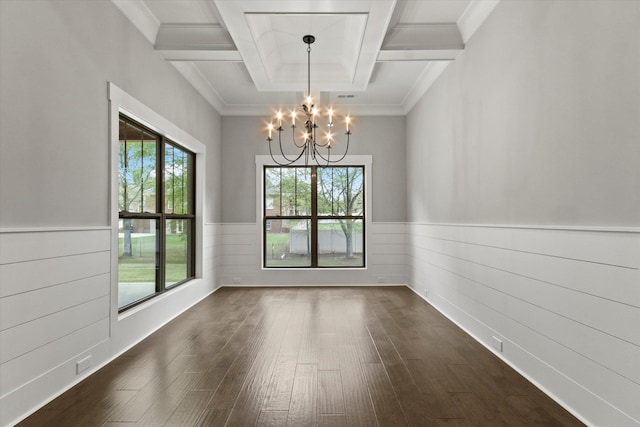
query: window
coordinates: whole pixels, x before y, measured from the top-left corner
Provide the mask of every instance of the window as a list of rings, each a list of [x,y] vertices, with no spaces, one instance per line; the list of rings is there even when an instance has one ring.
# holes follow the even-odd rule
[[[274,166],[264,166],[263,171],[263,243],[264,267],[333,268],[361,268],[365,266],[364,250],[365,246],[365,166],[292,166],[288,167]]]
[[[195,154],[121,114],[119,118],[118,183],[118,309],[122,311],[195,277]]]

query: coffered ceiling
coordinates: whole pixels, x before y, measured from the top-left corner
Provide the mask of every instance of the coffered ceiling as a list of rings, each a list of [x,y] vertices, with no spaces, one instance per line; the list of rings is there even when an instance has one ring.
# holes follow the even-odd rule
[[[223,115],[270,115],[276,107],[300,104],[307,90],[307,45],[301,40],[305,34],[315,35],[316,41],[311,46],[311,92],[324,105],[330,105],[360,115],[402,115],[407,113],[449,63],[459,55],[468,41],[500,0],[112,0],[144,35],[156,51],[175,66],[196,89]]]

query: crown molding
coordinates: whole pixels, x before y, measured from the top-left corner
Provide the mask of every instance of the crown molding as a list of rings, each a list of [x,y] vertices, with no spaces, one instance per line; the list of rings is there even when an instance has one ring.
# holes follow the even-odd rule
[[[444,71],[451,61],[432,61],[427,66],[421,76],[420,76],[403,101],[403,108],[404,114],[408,114],[415,105],[423,96],[437,79]]]
[[[500,1],[501,0],[472,0],[458,20],[457,24],[464,43],[466,44],[493,11]]]
[[[357,104],[353,105],[342,105],[341,110],[348,110],[348,113],[359,116],[403,116],[406,114],[402,105],[362,105]],[[225,105],[221,111],[219,111],[222,116],[262,116],[269,117],[273,115],[273,107],[264,105]]]
[[[144,36],[153,46],[160,26],[160,22],[141,0],[112,0],[112,2],[132,23]]]
[[[171,63],[183,76],[204,98],[218,113],[222,115],[226,105],[218,93],[209,83],[194,63],[185,61],[170,61]]]

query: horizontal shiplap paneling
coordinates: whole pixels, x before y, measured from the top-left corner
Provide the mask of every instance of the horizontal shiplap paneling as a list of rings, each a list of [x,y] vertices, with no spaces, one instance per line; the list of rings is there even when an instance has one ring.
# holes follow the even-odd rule
[[[419,233],[413,236],[414,247],[449,256],[453,258],[460,258],[476,264],[483,265],[579,291],[630,304],[640,307],[640,295],[637,291],[637,270],[640,260],[636,260],[636,266],[630,265],[624,268],[606,263],[584,260],[568,256],[560,257],[548,254],[533,253],[529,250],[531,237],[528,233],[520,235],[514,231],[513,239],[525,239],[522,246],[516,248],[513,243],[509,243],[509,247],[498,247],[444,238],[442,233],[430,233],[422,227],[417,227]],[[554,245],[558,243],[557,231],[547,235],[548,241]],[[638,240],[634,246],[629,244],[625,250],[631,253],[640,251]],[[608,234],[606,241],[613,237],[627,237],[619,233]],[[627,262],[630,257],[626,254],[616,262]],[[611,261],[610,253],[603,253],[602,259]],[[591,245],[599,247],[598,240],[591,240]],[[615,246],[610,242],[605,242],[607,247]],[[623,238],[625,242],[631,243],[631,239]],[[544,234],[549,230],[539,230]],[[605,236],[600,232],[603,241]],[[538,239],[535,245],[540,245]],[[596,236],[592,234],[592,239]]]
[[[0,299],[0,322],[2,330],[16,326],[34,319],[40,318],[86,302],[98,297],[110,294],[110,275],[106,273],[29,292],[20,293]]]
[[[0,389],[6,393],[12,393],[40,376],[53,370],[66,362],[73,361],[81,355],[100,343],[108,339],[109,335],[109,319],[104,319],[62,337],[58,340],[42,346],[18,358],[13,359],[0,365]],[[57,391],[55,387],[53,391]]]
[[[86,326],[107,318],[109,314],[109,296],[104,296],[44,317],[39,318],[5,330],[0,333],[0,340],[4,344],[0,350],[0,364],[25,354],[37,348],[55,341]]]
[[[221,263],[222,252],[222,242],[221,235],[222,225],[218,223],[206,223],[204,229],[205,237],[204,241],[203,266],[203,277],[208,278],[216,289],[220,285],[220,280],[219,276]]]
[[[110,249],[111,229],[88,228],[84,230],[39,230],[3,231],[0,235],[0,329],[0,392],[3,402],[11,400],[15,391],[55,369],[109,338],[110,292]]]
[[[407,236],[411,287],[421,295],[427,295],[427,299],[489,347],[493,335],[504,340],[504,351],[501,355],[579,414],[596,425],[632,425],[640,419],[640,407],[636,404],[640,396],[640,301],[640,233],[632,231],[528,228],[409,224]]]
[[[33,260],[51,258],[57,258],[65,256],[106,251],[110,250],[109,242],[111,230],[104,228],[99,229],[36,231],[12,232],[0,232],[0,264],[22,262],[26,260]]]
[[[622,231],[599,229],[574,229],[531,227],[442,225],[422,224],[411,224],[411,236],[426,236],[446,240],[464,242],[477,245],[507,249],[561,258],[575,259],[583,261],[638,268],[640,264],[637,254],[639,244],[638,231]]]
[[[54,258],[28,260],[0,265],[0,298],[16,294],[45,288],[76,280],[110,272],[110,259],[108,251],[91,253],[65,256]]]
[[[480,284],[486,287],[568,318],[572,320],[638,345],[640,345],[640,328],[634,326],[640,324],[640,308],[633,305],[633,289],[629,287],[629,301],[619,301],[605,297],[606,284],[623,282],[633,274],[633,270],[616,268],[606,265],[596,265],[599,270],[612,270],[607,280],[597,284],[602,289],[596,294],[578,290],[580,282],[573,282],[571,288],[562,284],[572,280],[552,282],[520,274],[515,268],[520,262],[513,262],[514,270],[507,270],[509,262],[497,261],[492,265],[482,264],[472,261],[473,255],[466,259],[462,259],[454,255],[447,255],[420,247],[416,247],[417,259],[424,259],[428,257],[430,265]],[[576,260],[564,260],[566,272],[578,270],[583,266]],[[538,256],[534,263],[541,270],[545,270],[545,259]],[[528,254],[514,253],[506,258],[528,258]],[[615,312],[617,316],[611,317],[610,312]],[[586,268],[592,270],[593,264]],[[480,251],[484,248],[474,248]],[[603,276],[600,272],[596,276]]]
[[[335,285],[358,284],[405,284],[407,280],[406,229],[405,223],[368,223],[366,244],[367,258],[367,268],[351,270],[347,269],[335,270],[290,270],[262,269],[261,227],[254,223],[240,224],[222,224],[219,236],[222,242],[221,269],[222,283],[228,285]]]

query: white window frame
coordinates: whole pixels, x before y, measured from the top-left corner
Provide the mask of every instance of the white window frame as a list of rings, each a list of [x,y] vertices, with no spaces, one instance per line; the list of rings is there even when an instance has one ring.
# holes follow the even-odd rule
[[[110,222],[112,231],[111,246],[111,307],[119,320],[141,310],[167,295],[179,291],[198,279],[202,279],[203,265],[204,200],[205,174],[205,158],[206,146],[171,122],[109,81],[108,86],[110,129]],[[195,277],[191,280],[180,285],[123,312],[118,314],[118,223],[119,219],[118,204],[118,181],[119,117],[121,113],[181,146],[189,150],[195,154],[195,167],[196,171],[195,182],[196,191],[195,202]]]

